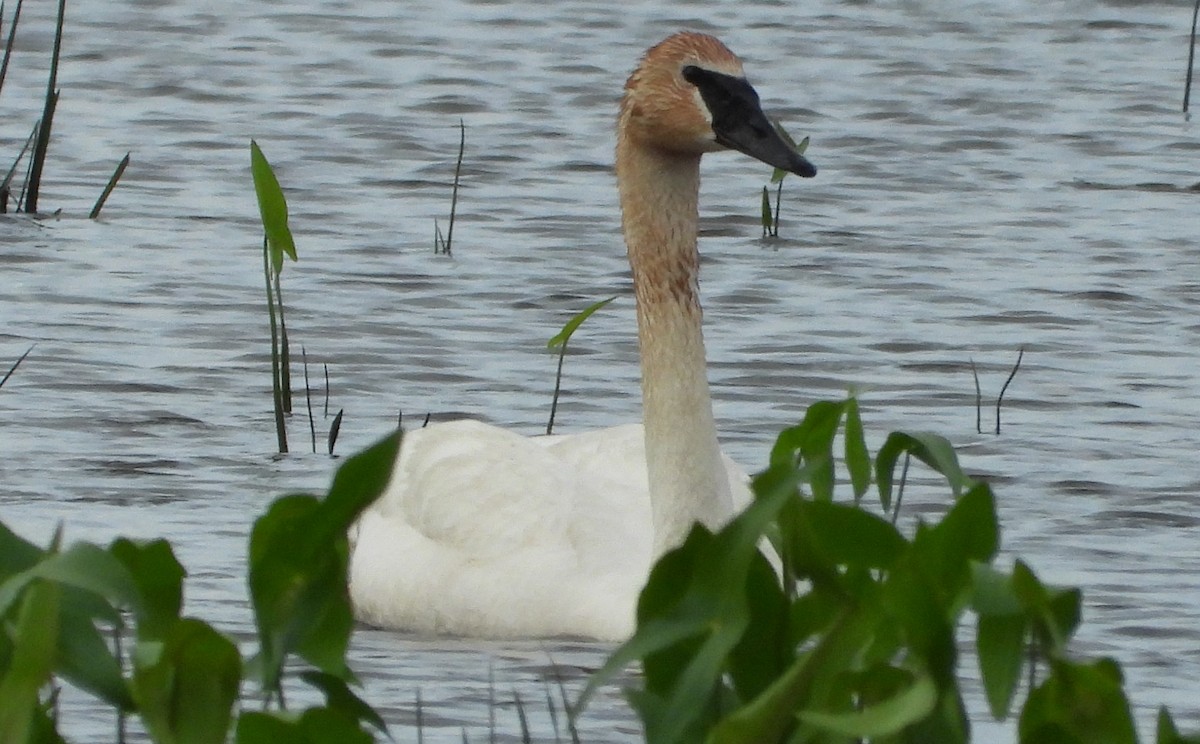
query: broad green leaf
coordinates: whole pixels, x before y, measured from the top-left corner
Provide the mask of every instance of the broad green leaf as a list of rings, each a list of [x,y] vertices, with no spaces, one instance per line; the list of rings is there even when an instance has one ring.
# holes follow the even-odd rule
[[[305,740],[299,726],[296,715],[280,711],[264,712],[243,709],[237,719],[235,740],[236,744],[277,744],[285,742],[289,744],[302,744]]]
[[[4,582],[9,577],[25,570],[37,563],[46,554],[44,550],[12,532],[7,526],[0,522],[0,583]]]
[[[153,738],[161,744],[224,744],[229,731],[234,703],[238,699],[241,676],[241,656],[233,642],[200,620],[186,618],[178,621],[164,634],[162,641],[140,641],[134,652],[133,692],[141,716]]]
[[[557,334],[548,341],[547,348],[555,348],[567,344],[574,332],[595,312],[615,300],[617,295],[603,300],[593,303],[570,319]]]
[[[275,711],[270,712],[244,711],[238,719],[235,743],[240,744],[366,744],[373,741],[373,737],[361,727],[354,717],[340,710],[325,708],[310,708],[299,714]]]
[[[846,402],[844,435],[845,463],[850,476],[855,498],[857,505],[870,486],[871,478],[871,462],[864,435],[857,399],[851,396]]]
[[[860,710],[843,713],[832,713],[813,710],[799,711],[799,718],[804,722],[836,734],[861,737],[878,737],[891,735],[924,718],[932,712],[938,699],[938,690],[932,677],[924,673],[919,673],[910,685],[890,699],[864,707]]]
[[[930,570],[939,573],[941,581],[946,582],[953,578],[955,591],[959,581],[966,582],[973,562],[989,562],[999,548],[999,530],[996,516],[994,498],[987,483],[976,483],[956,501],[941,522],[926,531],[927,539],[921,542],[921,549],[928,548],[931,552],[928,556]]]
[[[343,659],[354,623],[345,586],[349,552],[346,532],[361,512],[381,494],[388,483],[402,437],[398,432],[348,459],[338,470],[326,498],[321,501],[301,494],[278,499],[256,523],[251,533],[249,583],[262,648],[258,660],[265,690],[276,690],[284,661],[289,653],[296,653],[321,670],[348,679],[352,676]]]
[[[876,515],[853,506],[821,501],[806,501],[801,504],[801,524],[805,527],[799,537],[806,545],[794,547],[796,554],[803,550],[810,555],[819,555],[820,559],[835,566],[848,566],[862,568],[888,569],[908,546],[907,541],[891,523]]]
[[[1167,708],[1164,706],[1159,708],[1156,725],[1156,744],[1200,744],[1200,735],[1184,735],[1179,732]]]
[[[140,603],[140,597],[133,579],[123,565],[110,553],[95,545],[88,543],[76,543],[65,551],[48,555],[39,562],[19,574],[14,575],[0,585],[0,613],[5,613],[27,583],[37,578],[41,578],[97,594],[122,607],[138,610]]]
[[[272,269],[277,276],[282,269],[284,253],[294,261],[298,259],[292,235],[288,226],[288,211],[285,197],[272,168],[255,141],[251,139],[251,170],[262,223],[270,248]]]
[[[726,658],[741,638],[750,617],[746,589],[747,575],[758,551],[758,543],[764,529],[788,498],[794,497],[794,487],[783,480],[770,492],[757,492],[755,501],[714,536],[697,524],[683,545],[665,555],[652,570],[650,578],[638,601],[638,628],[633,637],[615,651],[606,664],[590,679],[575,709],[580,712],[597,687],[633,660],[642,659],[646,672],[646,690],[662,701],[661,714],[644,719],[648,740],[656,744],[678,741],[698,715],[705,711],[721,678]],[[680,642],[689,647],[685,658],[678,653]]]
[[[0,680],[0,742],[26,743],[36,723],[39,689],[50,680],[55,661],[57,643],[60,588],[50,582],[34,580],[24,587],[16,613],[13,637],[14,644],[10,664]]]
[[[85,602],[77,604],[72,601],[84,594],[78,590],[64,589],[59,615],[58,644],[56,673],[77,687],[95,695],[114,707],[126,710],[133,710],[133,700],[120,663],[99,631],[92,616],[84,607]]]
[[[265,691],[277,691],[283,665],[289,653],[294,652],[314,626],[320,623],[325,609],[316,590],[328,585],[329,562],[337,555],[315,555],[309,542],[309,531],[320,523],[320,502],[312,496],[294,495],[277,499],[255,523],[251,533],[250,548],[249,586],[261,647],[262,681]]]
[[[807,477],[814,499],[827,501],[832,499],[835,485],[835,475],[833,451],[834,440],[847,406],[847,402],[820,401],[810,406],[800,424],[789,428],[780,433],[772,449],[770,460],[772,466],[804,464],[806,468]]]
[[[749,700],[758,696],[791,665],[795,655],[794,647],[791,642],[790,604],[769,561],[761,553],[755,557],[747,576],[746,588],[750,624],[755,632],[744,634],[729,656],[728,667],[735,691],[740,699]]]
[[[1053,658],[1065,654],[1068,641],[1077,627],[1080,616],[1081,594],[1078,589],[1057,589],[1046,587],[1023,561],[1018,559],[1015,563],[1012,578],[1014,591],[1031,620],[1046,653]]]
[[[972,609],[981,616],[996,615],[1005,616],[1023,612],[1024,608],[1012,585],[1012,577],[998,570],[989,564],[974,562],[972,566]]]
[[[1050,674],[1042,684],[1030,692],[1020,716],[1018,731],[1022,742],[1076,741],[1088,744],[1136,744],[1137,739],[1127,699],[1122,688],[1122,676],[1118,665],[1109,658],[1089,663],[1060,660],[1050,662]]]
[[[323,513],[312,539],[318,546],[323,546],[333,539],[343,536],[361,513],[383,493],[391,477],[401,444],[402,434],[397,432],[383,438],[370,447],[348,458],[338,469],[321,508]]]
[[[1028,629],[1028,621],[1022,614],[1004,615],[995,614],[979,616],[977,623],[977,651],[979,668],[992,716],[998,720],[1006,719],[1019,681],[1025,658],[1025,641]]]
[[[382,733],[387,734],[387,725],[380,715],[368,704],[356,695],[343,679],[326,673],[315,671],[305,671],[300,676],[303,680],[324,693],[327,707],[347,715],[358,721],[365,721]]]
[[[895,468],[901,455],[908,453],[925,463],[945,477],[955,496],[959,496],[970,481],[960,468],[953,447],[945,438],[927,432],[892,432],[876,455],[876,479],[882,506],[885,512],[890,509],[892,488]]]
[[[137,587],[141,599],[138,620],[138,634],[140,638],[157,638],[174,624],[179,617],[182,606],[182,584],[186,573],[176,558],[169,543],[161,539],[143,543],[137,543],[121,537],[112,543],[110,551],[127,569]]]

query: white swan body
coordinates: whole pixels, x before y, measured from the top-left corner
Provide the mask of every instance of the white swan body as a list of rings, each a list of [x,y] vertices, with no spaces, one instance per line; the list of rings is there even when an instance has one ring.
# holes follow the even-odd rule
[[[633,633],[637,596],[656,557],[680,543],[695,521],[716,529],[749,499],[747,475],[719,451],[706,374],[698,291],[697,212],[700,155],[729,147],[807,177],[816,170],[783,142],[763,114],[735,56],[713,37],[683,32],[650,49],[627,83],[618,126],[617,167],[625,234],[635,286],[641,354],[644,422],[574,435],[527,438],[477,421],[447,422],[406,433],[387,489],[351,530],[350,592],[357,617],[371,624],[420,632],[486,637],[540,637],[570,634],[619,641]]]

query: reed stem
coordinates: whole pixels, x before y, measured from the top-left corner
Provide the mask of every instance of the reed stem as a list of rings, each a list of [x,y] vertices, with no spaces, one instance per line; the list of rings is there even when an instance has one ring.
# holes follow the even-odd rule
[[[267,304],[270,322],[273,404],[279,453],[288,453],[288,448],[282,398],[279,345],[279,338],[275,307],[275,301],[272,285],[272,271],[268,238],[264,236],[263,250],[264,262],[264,274],[266,285]]]
[[[46,155],[48,150],[53,118],[59,94],[57,88],[57,73],[61,50],[61,44],[65,13],[66,0],[59,0],[57,22],[45,103],[37,139],[34,148],[32,165],[29,176],[27,192],[25,200],[25,212],[36,213],[40,191],[40,187]]]
[[[108,198],[126,169],[130,161],[131,153],[127,153],[118,165],[89,215],[89,219],[96,219],[99,215]]]

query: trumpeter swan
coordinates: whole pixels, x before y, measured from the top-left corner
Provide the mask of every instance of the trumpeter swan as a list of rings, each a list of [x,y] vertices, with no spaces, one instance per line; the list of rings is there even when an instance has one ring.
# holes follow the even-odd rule
[[[698,289],[699,255],[697,249],[699,166],[702,153],[730,148],[802,176],[814,176],[815,168],[782,140],[762,111],[737,57],[713,36],[680,32],[648,50],[626,84],[618,120],[616,161],[623,229],[634,280],[641,360],[644,423],[566,436],[526,437],[476,421],[447,422],[406,433],[388,488],[353,527],[349,591],[358,617],[369,624],[421,632],[487,637],[537,637],[575,635],[620,641],[633,633],[637,596],[656,557],[680,543],[695,520],[719,528],[748,497],[747,476],[719,450],[707,378]]]

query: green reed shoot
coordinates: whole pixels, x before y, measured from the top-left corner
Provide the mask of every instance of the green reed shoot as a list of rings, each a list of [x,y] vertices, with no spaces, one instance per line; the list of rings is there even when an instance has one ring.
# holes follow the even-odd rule
[[[595,312],[615,300],[616,296],[592,304],[570,319],[563,327],[547,344],[548,349],[559,348],[559,354],[551,410],[546,431],[547,435],[551,435],[561,388],[562,371],[568,342],[575,331]]]
[[[131,153],[127,153],[117,166],[89,215],[89,219],[96,219],[114,188],[130,163]]]
[[[460,182],[461,171],[465,148],[465,122],[460,118],[460,141],[453,183],[449,223],[444,239],[435,217],[435,255],[440,253],[449,256],[451,255],[452,242]]]
[[[288,452],[284,414],[291,412],[290,361],[280,279],[285,255],[296,261],[297,254],[293,238],[287,223],[288,215],[286,199],[269,163],[255,141],[251,139],[251,168],[262,224],[264,229],[263,256],[267,302],[271,334],[272,383],[274,408],[278,446],[281,453]]]
[[[0,91],[2,91],[12,53],[23,0],[17,0],[7,39],[3,56],[0,60]],[[4,3],[0,1],[0,32],[3,28],[3,24]]]
[[[52,122],[58,99],[57,74],[60,56],[66,0],[60,0],[58,8],[57,21],[45,101],[37,137],[34,147],[25,202],[25,212],[35,213],[37,208],[42,175],[50,138]]]
[[[20,365],[28,356],[32,351],[35,345],[31,345],[26,351],[19,356],[0,380],[0,388],[4,385]]]
[[[1184,95],[1183,100],[1183,113],[1188,113],[1189,109],[1190,93],[1192,85],[1194,61],[1197,32],[1197,22],[1200,17],[1200,0],[1197,0],[1193,10],[1193,17],[1191,27]]]
[[[762,237],[779,237],[779,222],[783,182],[789,172],[775,167],[769,183],[776,185],[775,199],[773,209],[768,186],[763,186],[761,205],[761,222],[763,230]],[[773,121],[774,126],[783,139],[797,152],[803,154],[806,150],[810,139],[806,136],[798,145],[778,121]]]
[[[1007,390],[1018,371],[1023,360],[1024,346],[1019,348],[1018,358],[1002,386],[995,404],[995,424],[993,433],[999,435],[1001,431],[1001,415],[1003,400]],[[970,359],[970,365],[974,381],[976,396],[976,427],[977,433],[982,433],[981,421],[982,415],[982,396],[978,374],[974,361]]]

